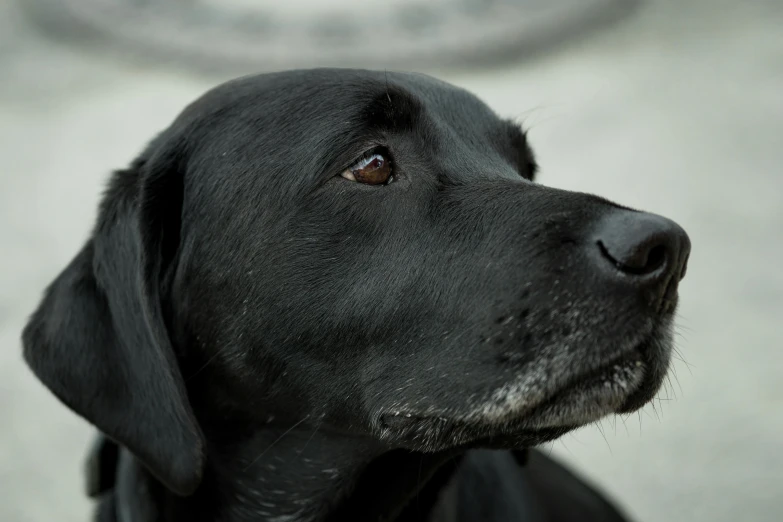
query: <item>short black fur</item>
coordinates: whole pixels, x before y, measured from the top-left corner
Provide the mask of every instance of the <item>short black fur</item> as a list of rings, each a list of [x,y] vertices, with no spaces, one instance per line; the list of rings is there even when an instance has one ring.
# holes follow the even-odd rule
[[[618,512],[578,478],[536,452],[533,466],[520,467],[522,451],[610,413],[634,410],[651,399],[668,368],[671,318],[689,247],[686,235],[670,221],[626,209],[595,196],[548,188],[532,182],[537,166],[523,129],[501,118],[468,92],[424,75],[320,68],[247,77],[217,87],[189,106],[127,169],[113,174],[92,237],[48,289],[23,334],[25,359],[39,378],[67,405],[104,433],[90,459],[88,493],[102,498],[97,518],[127,522],[174,521],[476,520],[467,514],[480,512],[489,520],[621,520]],[[393,183],[374,186],[349,181],[340,174],[370,149],[382,151],[394,167]],[[666,251],[665,263],[646,274],[640,237],[645,235]],[[642,268],[633,277],[606,256],[623,254]],[[554,514],[551,502],[559,496],[579,517]],[[467,488],[482,497],[454,493]]]

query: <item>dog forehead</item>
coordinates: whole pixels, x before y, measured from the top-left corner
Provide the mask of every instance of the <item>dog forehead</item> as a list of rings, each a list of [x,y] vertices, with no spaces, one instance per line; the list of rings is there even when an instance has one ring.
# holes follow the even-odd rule
[[[488,124],[497,125],[500,121],[492,110],[473,94],[459,87],[424,74],[399,72],[350,69],[307,69],[263,74],[239,78],[217,86],[189,105],[180,115],[174,126],[202,126],[206,123],[227,122],[224,127],[241,122],[273,123],[279,125],[294,126],[300,129],[349,122],[365,113],[368,105],[384,98],[393,105],[415,107],[426,114],[427,118],[447,123],[452,127],[465,131]]]

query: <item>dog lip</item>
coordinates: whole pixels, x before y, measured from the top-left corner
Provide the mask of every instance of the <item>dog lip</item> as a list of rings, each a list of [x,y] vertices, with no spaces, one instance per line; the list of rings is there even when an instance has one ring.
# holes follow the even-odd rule
[[[589,399],[597,402],[610,400],[612,405],[601,410],[601,416],[609,413],[634,393],[642,381],[645,368],[641,355],[637,350],[630,350],[617,357],[612,358],[597,368],[574,377],[541,401],[522,412],[521,416],[512,415],[501,422],[489,422],[480,418],[468,418],[464,416],[434,412],[430,414],[411,410],[387,410],[380,412],[377,418],[378,426],[386,433],[400,435],[414,429],[423,423],[444,427],[456,425],[472,425],[477,428],[494,426],[504,428],[510,425],[518,425],[520,432],[534,433],[539,431],[583,424],[577,419],[573,419],[569,416],[560,416],[557,422],[547,423],[545,419],[552,416],[550,411],[564,407],[563,401]]]
[[[580,374],[572,378],[565,384],[557,389],[545,402],[552,400],[556,400],[557,396],[567,392],[581,388],[587,388],[597,384],[606,383],[607,378],[611,379],[616,376],[616,373],[625,369],[629,369],[637,371],[643,371],[644,365],[640,352],[635,348],[602,364],[594,370]]]
[[[584,399],[594,399],[602,395],[594,387],[602,373],[606,374],[607,370],[618,365],[627,364],[632,361],[638,373],[634,378],[634,383],[615,396],[618,401],[605,411],[601,416],[615,413],[620,414],[632,412],[647,403],[663,378],[660,371],[662,358],[668,358],[668,356],[657,352],[656,344],[668,342],[666,332],[670,327],[669,318],[674,315],[674,309],[667,309],[660,317],[649,333],[629,349],[589,372],[583,373],[570,379],[530,411],[535,417],[535,411],[547,404],[557,407],[559,397],[582,389],[588,394],[583,396]],[[582,425],[597,419],[593,419],[579,424]],[[570,420],[563,416],[564,423]],[[592,390],[590,384],[594,384]]]
[[[619,357],[615,358],[596,369],[573,378],[528,412],[525,424],[536,429],[583,425],[599,419],[604,416],[618,411],[622,406],[643,384],[647,369],[638,350],[632,350]]]

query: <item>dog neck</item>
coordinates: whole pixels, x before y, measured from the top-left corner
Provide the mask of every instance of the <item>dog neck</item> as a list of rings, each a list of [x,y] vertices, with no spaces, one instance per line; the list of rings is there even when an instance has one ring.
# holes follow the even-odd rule
[[[395,521],[408,503],[446,462],[453,461],[455,454],[424,454],[384,448],[373,440],[290,428],[286,431],[263,430],[246,443],[237,445],[211,445],[209,461],[202,484],[195,494],[186,498],[177,497],[159,488],[155,500],[160,519],[172,522],[199,520],[212,520],[224,522],[244,522],[264,520],[280,522],[328,522],[340,520],[366,520]],[[417,511],[427,511],[432,505],[417,506]],[[127,488],[132,496],[135,488]],[[425,499],[423,504],[435,502]],[[137,522],[134,517],[127,522]]]

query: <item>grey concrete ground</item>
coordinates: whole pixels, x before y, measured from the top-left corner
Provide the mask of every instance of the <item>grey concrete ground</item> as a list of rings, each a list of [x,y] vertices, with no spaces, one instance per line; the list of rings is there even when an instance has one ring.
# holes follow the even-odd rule
[[[652,0],[635,17],[605,33],[536,60],[481,73],[452,71],[441,76],[475,91],[501,113],[523,119],[528,124],[543,167],[542,183],[592,192],[675,218],[690,232],[694,247],[689,273],[682,287],[679,350],[691,366],[675,361],[677,381],[661,402],[624,422],[604,421],[603,433],[591,426],[552,444],[553,451],[592,476],[642,521],[783,521],[783,289],[783,5],[780,1]],[[0,0],[0,522],[84,521],[88,505],[82,496],[81,459],[89,429],[37,384],[20,361],[19,331],[43,288],[74,254],[90,228],[97,198],[108,170],[125,165],[153,133],[165,126],[185,104],[218,80],[120,62],[56,46],[30,34],[7,1]]]

